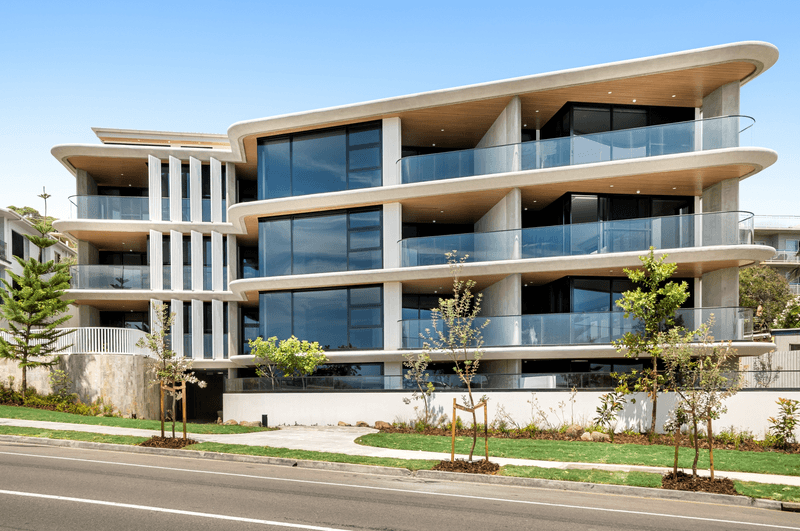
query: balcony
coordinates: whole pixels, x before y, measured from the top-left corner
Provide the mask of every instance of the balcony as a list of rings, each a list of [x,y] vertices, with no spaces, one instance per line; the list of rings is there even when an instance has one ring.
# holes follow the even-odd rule
[[[10,260],[7,253],[7,245],[5,241],[0,240],[0,259],[4,260],[5,261],[10,261]]]
[[[639,321],[633,318],[625,318],[622,311],[602,312],[516,315],[512,316],[480,317],[473,323],[477,328],[489,321],[482,332],[485,347],[592,345],[607,345],[620,338],[627,332],[633,332],[642,327]],[[679,309],[676,313],[675,324],[691,329],[708,322],[713,314],[715,320],[710,332],[718,340],[748,340],[752,337],[753,318],[751,309],[735,307],[720,307],[716,308],[697,308]],[[402,349],[423,349],[425,329],[433,330],[433,322],[429,319],[401,320],[402,338]],[[440,320],[436,326],[443,327]]]
[[[110,196],[89,195],[85,196],[74,196],[70,197],[71,206],[70,219],[130,220],[149,220],[149,198],[140,196]]]
[[[535,141],[476,149],[464,150],[406,157],[399,161],[402,180],[404,184],[492,174],[641,158],[735,147],[739,147],[739,134],[755,122],[752,118],[744,116],[728,116],[708,119]]]
[[[122,355],[152,355],[148,349],[136,346],[136,343],[147,335],[142,330],[127,328],[99,327],[83,327],[79,328],[71,328],[72,333],[58,338],[55,345],[60,354],[99,354]],[[10,336],[3,331],[0,335],[10,341]]]
[[[781,216],[759,215],[755,217],[755,229],[795,229],[800,230],[800,216]]]
[[[77,265],[70,268],[72,276],[71,289],[106,290],[137,290],[150,289],[150,267],[146,265]]]
[[[385,390],[413,389],[413,382],[398,375],[378,376],[310,376],[299,378],[248,378],[225,379],[225,393],[313,392],[371,392]],[[503,374],[485,373],[476,374],[471,383],[472,389],[485,391],[518,389],[523,390],[558,389],[566,391],[573,389],[614,389],[619,382],[610,372],[592,372],[542,373]],[[800,370],[777,370],[773,371],[730,371],[723,374],[732,381],[740,379],[743,389],[781,389],[794,390],[800,387]],[[466,387],[456,374],[429,374],[429,380],[437,391],[465,391]]]
[[[800,255],[798,255],[798,250],[777,250],[775,255],[765,262],[774,263],[800,263]]]
[[[401,241],[401,263],[403,267],[435,265],[447,263],[445,253],[456,249],[461,256],[468,254],[467,262],[474,262],[646,251],[652,246],[657,249],[669,249],[724,245],[736,245],[753,244],[753,214],[745,212],[715,212],[709,213],[541,227],[482,233],[473,233],[405,239]]]

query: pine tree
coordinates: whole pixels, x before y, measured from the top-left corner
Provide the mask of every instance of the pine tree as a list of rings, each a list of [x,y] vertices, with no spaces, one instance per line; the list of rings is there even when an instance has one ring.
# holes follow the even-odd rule
[[[23,270],[21,275],[8,271],[11,281],[1,279],[5,290],[0,290],[2,301],[0,316],[9,323],[7,328],[0,328],[6,334],[0,335],[0,357],[13,360],[22,371],[21,390],[24,403],[27,390],[27,370],[44,366],[51,366],[58,363],[58,356],[52,356],[69,345],[58,346],[59,339],[71,333],[69,329],[57,328],[71,318],[66,313],[71,300],[61,299],[70,282],[69,264],[52,260],[42,263],[43,250],[58,242],[46,235],[53,230],[52,223],[45,215],[45,219],[34,221],[33,226],[39,232],[40,236],[24,236],[39,249],[38,256],[25,260],[19,257],[14,257]],[[45,213],[48,194],[44,191],[41,196],[45,201]]]

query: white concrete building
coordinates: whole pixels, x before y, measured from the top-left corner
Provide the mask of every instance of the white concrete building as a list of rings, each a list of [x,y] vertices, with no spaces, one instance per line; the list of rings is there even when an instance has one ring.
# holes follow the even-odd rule
[[[770,267],[786,277],[790,281],[789,285],[793,295],[800,295],[800,279],[793,274],[800,266],[800,228],[800,216],[786,216],[756,215],[755,220],[754,233],[755,243],[770,246],[776,249],[776,253],[761,263]]]
[[[51,152],[76,179],[73,216],[55,227],[80,241],[71,297],[78,301],[81,326],[148,327],[150,300],[168,301],[177,318],[172,334],[175,351],[193,358],[211,384],[190,406],[190,416],[215,416],[227,385],[225,407],[247,412],[254,371],[246,345],[248,338],[293,335],[325,345],[330,362],[311,382],[318,388],[355,387],[386,392],[402,389],[403,353],[422,347],[418,337],[439,297],[449,294],[452,279],[443,252],[455,249],[470,256],[463,272],[483,295],[485,354],[479,378],[485,388],[509,391],[578,384],[602,386],[611,370],[625,370],[643,362],[623,359],[609,343],[635,325],[618,312],[613,300],[630,287],[622,269],[639,265],[638,256],[652,246],[678,264],[677,278],[688,281],[691,297],[679,316],[689,327],[716,315],[716,338],[733,340],[741,355],[760,355],[775,345],[750,341],[751,313],[738,307],[738,268],[771,258],[776,249],[753,241],[753,215],[739,211],[739,183],[776,162],[777,154],[768,148],[740,146],[739,133],[754,122],[739,109],[739,90],[776,63],[778,49],[763,42],[745,42],[235,123],[222,135],[95,128],[101,143],[58,145]],[[449,364],[431,366],[441,386],[455,386]],[[324,402],[333,409],[345,403],[344,394],[333,393]]]

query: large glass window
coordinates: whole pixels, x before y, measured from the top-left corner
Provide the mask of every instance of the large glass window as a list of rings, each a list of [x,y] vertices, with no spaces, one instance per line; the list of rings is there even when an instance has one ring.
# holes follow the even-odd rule
[[[266,338],[274,336],[284,339],[293,335],[301,339],[318,342],[326,350],[363,349],[383,349],[383,313],[382,286],[369,286],[355,288],[286,292],[261,293],[259,297],[259,336]]]
[[[336,271],[378,269],[382,267],[382,211],[378,209],[366,210],[344,211],[326,215],[298,216],[276,219],[264,219],[259,222],[259,276],[277,276],[293,274],[309,274]]]
[[[381,162],[381,123],[370,123],[320,131],[301,133],[275,138],[260,139],[258,147],[258,199],[268,199],[378,186],[382,185]]]
[[[25,257],[25,238],[20,234],[12,230],[12,255],[24,259]]]

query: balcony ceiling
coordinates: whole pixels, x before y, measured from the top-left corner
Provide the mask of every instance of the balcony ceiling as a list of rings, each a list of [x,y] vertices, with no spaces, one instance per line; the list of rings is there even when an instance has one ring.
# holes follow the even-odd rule
[[[100,251],[127,252],[147,252],[147,232],[111,232],[100,228],[97,230],[85,230],[69,231],[69,233],[79,240],[90,243]]]

